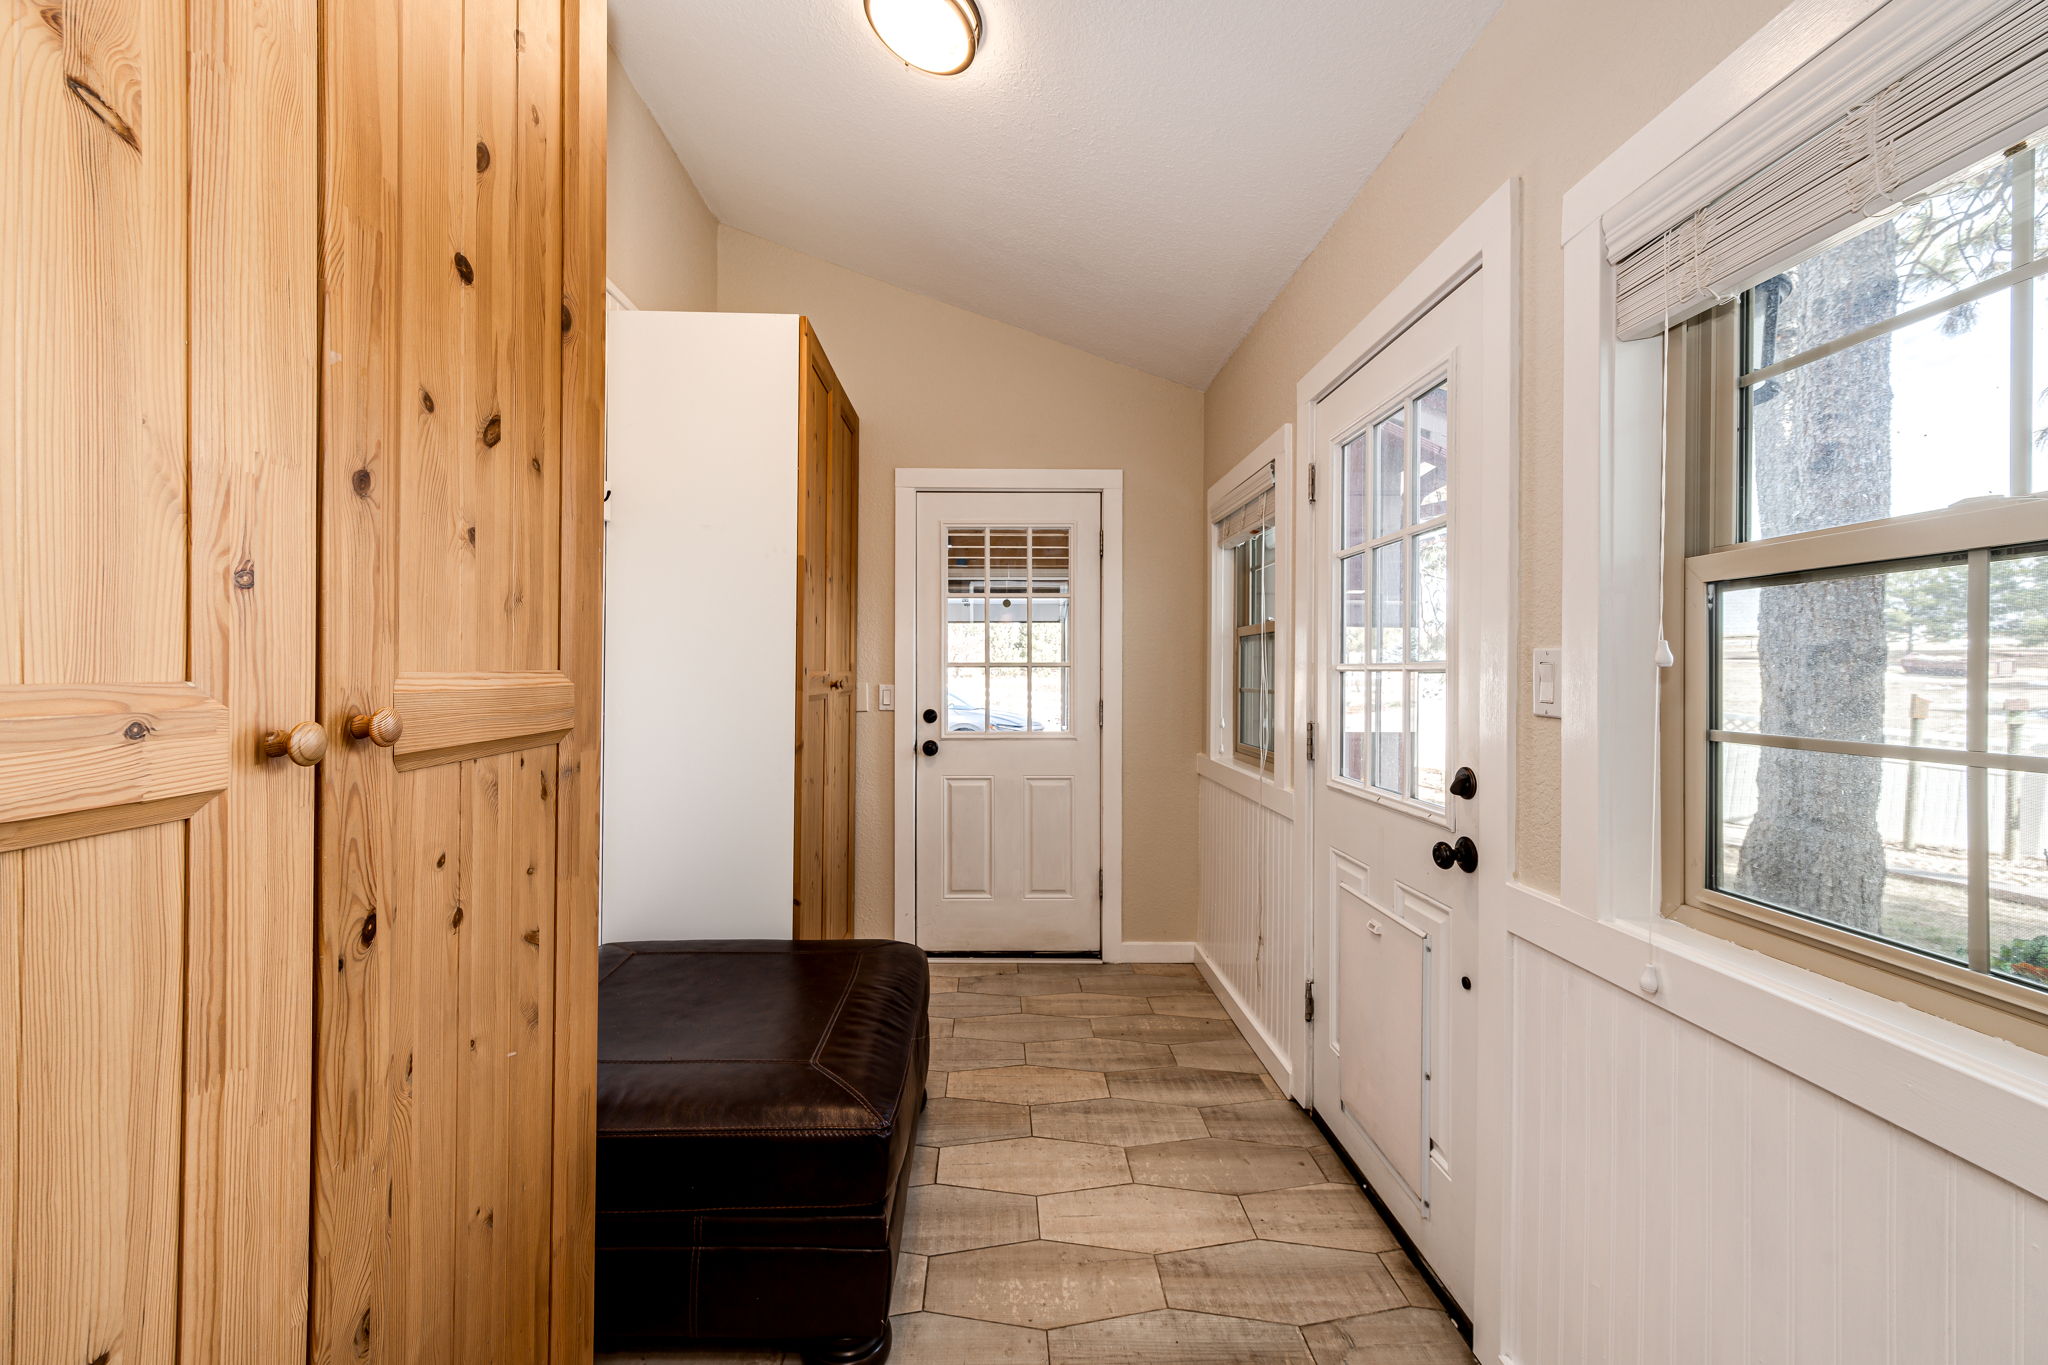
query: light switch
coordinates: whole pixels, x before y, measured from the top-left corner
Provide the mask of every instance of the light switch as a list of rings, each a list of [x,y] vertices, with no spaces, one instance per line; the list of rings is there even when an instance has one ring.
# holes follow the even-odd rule
[[[1534,715],[1554,717],[1562,716],[1559,679],[1561,650],[1554,648],[1532,650],[1532,711]]]
[[[895,709],[895,691],[892,684],[879,684],[877,690],[878,700],[877,705],[879,711],[890,712]]]

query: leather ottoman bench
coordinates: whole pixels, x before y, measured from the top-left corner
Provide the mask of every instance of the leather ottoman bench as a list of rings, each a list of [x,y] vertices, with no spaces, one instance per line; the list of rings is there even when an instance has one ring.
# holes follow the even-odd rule
[[[888,1356],[888,1310],[911,1153],[929,1056],[927,961],[916,947],[883,939],[829,942],[735,941],[628,942],[600,950],[596,1262],[598,1349],[661,1349],[712,1342],[762,1344],[803,1351],[810,1362],[877,1365]]]

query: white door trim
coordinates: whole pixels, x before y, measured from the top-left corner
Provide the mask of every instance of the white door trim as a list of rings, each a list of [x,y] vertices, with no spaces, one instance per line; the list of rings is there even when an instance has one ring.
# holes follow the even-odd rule
[[[1513,872],[1515,837],[1514,724],[1517,699],[1519,522],[1520,182],[1511,180],[1499,187],[1297,384],[1297,432],[1313,433],[1315,404],[1476,273],[1482,291],[1484,449],[1476,454],[1486,482],[1505,491],[1464,523],[1479,553],[1479,571],[1461,608],[1478,614],[1485,646],[1479,659],[1460,664],[1480,669],[1488,702],[1471,718],[1478,771],[1498,798],[1487,804],[1475,838],[1480,847],[1473,930],[1482,993],[1478,1001],[1480,1053],[1477,1072],[1476,1227],[1487,1230],[1505,1225],[1512,1076],[1507,1062],[1508,982],[1503,912]],[[1463,1305],[1484,1337],[1501,1304],[1501,1249],[1496,1238],[1477,1238],[1474,1301]],[[1313,904],[1312,830],[1300,838],[1303,896],[1296,910],[1308,920],[1300,979],[1305,983],[1321,950]],[[1295,562],[1310,564],[1306,465],[1323,460],[1321,451],[1298,453]],[[1293,611],[1306,624],[1315,610],[1313,573],[1295,575]],[[1313,1081],[1313,1057],[1303,1056],[1298,1085]],[[1294,743],[1305,746],[1306,705],[1298,715]],[[1299,784],[1304,793],[1319,774]]]
[[[1102,497],[1101,650],[1103,720],[1101,740],[1102,955],[1105,961],[1150,960],[1158,945],[1145,945],[1136,957],[1124,943],[1122,931],[1123,521],[1123,471],[1092,469],[969,469],[901,468],[896,471],[895,668],[899,699],[907,695],[905,684],[916,677],[916,507],[920,492],[1098,492]],[[899,940],[915,943],[916,869],[915,745],[917,736],[915,707],[899,704],[893,733],[895,794],[894,933]]]

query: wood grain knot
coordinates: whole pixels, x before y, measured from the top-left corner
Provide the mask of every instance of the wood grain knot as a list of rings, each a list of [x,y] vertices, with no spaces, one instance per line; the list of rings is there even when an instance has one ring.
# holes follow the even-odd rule
[[[359,497],[367,497],[371,490],[373,481],[370,471],[365,468],[359,468],[351,474],[350,482],[353,492]]]
[[[491,153],[485,141],[479,140],[476,145],[476,170],[480,173],[487,171],[491,164]]]
[[[502,438],[502,426],[501,417],[497,414],[492,414],[482,426],[480,436],[482,442],[487,448],[494,447],[499,444]]]
[[[91,1358],[87,1365],[108,1365],[111,1359],[111,1351],[103,1351]]]
[[[462,906],[458,905],[453,912],[450,923],[452,927],[460,927],[464,920],[466,914]]]
[[[375,912],[370,912],[365,917],[362,928],[359,934],[359,941],[362,947],[367,949],[371,946],[375,939],[377,931],[377,917]]]
[[[371,1311],[366,1308],[358,1320],[353,1336],[354,1349],[360,1358],[368,1358],[372,1342]]]
[[[131,741],[140,741],[146,738],[152,731],[152,727],[140,720],[136,720],[129,723],[122,732],[125,738]]]
[[[573,314],[570,306],[566,301],[561,304],[560,317],[560,329],[563,335],[567,335],[573,330]]]
[[[466,538],[470,546],[474,547],[477,542],[477,528],[473,525],[466,528]]]
[[[527,944],[534,946],[539,946],[540,940],[540,932],[537,927],[527,930],[522,937]]]
[[[422,387],[420,391],[421,405],[423,410],[429,414],[435,413],[436,407],[435,401],[430,391]]]
[[[473,284],[475,276],[474,268],[465,254],[459,252],[454,255],[454,266],[459,277],[465,285]]]
[[[55,33],[61,36],[64,30],[63,4],[45,4],[38,9],[39,16],[43,23]]]
[[[96,91],[78,78],[66,76],[66,86],[86,108],[118,137],[133,149],[139,152],[139,139],[133,126]]]
[[[232,571],[232,581],[235,588],[244,591],[254,588],[256,581],[256,574],[252,560],[246,558]]]

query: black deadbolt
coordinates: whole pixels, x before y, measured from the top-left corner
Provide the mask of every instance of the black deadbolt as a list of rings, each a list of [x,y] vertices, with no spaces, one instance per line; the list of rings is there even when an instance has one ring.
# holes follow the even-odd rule
[[[926,739],[920,746],[921,752],[926,756],[935,756],[940,749],[937,740]]]
[[[1475,872],[1478,864],[1477,847],[1469,837],[1460,835],[1455,844],[1441,841],[1436,843],[1431,850],[1433,860],[1439,868],[1447,870],[1455,866],[1469,874]]]
[[[935,709],[928,708],[923,711],[922,719],[926,724],[936,723],[938,718],[938,714]]]
[[[1449,790],[1452,795],[1464,799],[1472,799],[1476,794],[1477,789],[1476,776],[1469,767],[1462,767],[1457,770],[1449,786]]]

